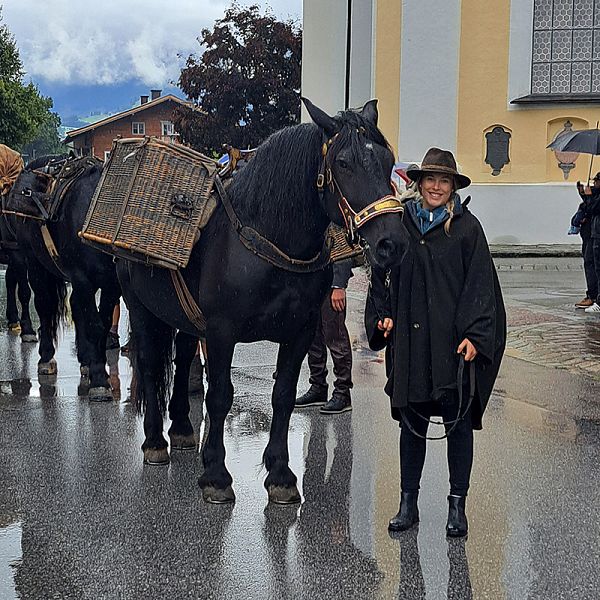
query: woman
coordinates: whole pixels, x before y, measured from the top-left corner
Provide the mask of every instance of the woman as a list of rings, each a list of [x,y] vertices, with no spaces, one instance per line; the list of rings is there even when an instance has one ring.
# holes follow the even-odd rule
[[[386,346],[386,368],[388,380],[385,390],[391,399],[392,417],[400,422],[401,499],[399,513],[388,523],[391,531],[407,530],[419,521],[417,502],[421,475],[425,458],[427,432],[432,416],[442,416],[447,440],[450,481],[449,510],[446,531],[448,536],[465,537],[468,528],[465,507],[473,458],[473,429],[481,429],[482,418],[497,375],[505,345],[506,325],[504,306],[495,270],[481,225],[467,208],[468,200],[462,203],[456,191],[469,185],[471,180],[458,172],[454,156],[448,151],[432,148],[424,156],[421,168],[407,169],[407,175],[416,182],[421,196],[407,201],[403,220],[412,240],[402,262],[388,274],[373,270],[365,317],[370,346],[376,350]]]

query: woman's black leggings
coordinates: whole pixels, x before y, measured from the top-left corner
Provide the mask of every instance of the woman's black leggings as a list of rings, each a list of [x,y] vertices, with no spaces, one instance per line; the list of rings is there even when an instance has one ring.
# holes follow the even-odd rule
[[[450,494],[460,496],[466,496],[468,491],[473,460],[473,433],[471,417],[471,409],[456,426],[447,439],[447,454],[450,484]],[[401,426],[400,443],[401,487],[403,492],[418,492],[420,485],[420,481],[426,454],[426,440],[416,436],[405,424]],[[413,430],[423,436],[427,434],[429,422],[419,417],[410,407],[402,410]],[[457,416],[458,400],[455,393],[441,403],[442,418],[446,422],[455,420]],[[433,412],[439,414],[440,403],[419,403],[412,405],[422,417],[430,418]],[[441,426],[434,426],[432,430],[431,436],[443,435]],[[445,426],[446,432],[454,425],[450,424]]]

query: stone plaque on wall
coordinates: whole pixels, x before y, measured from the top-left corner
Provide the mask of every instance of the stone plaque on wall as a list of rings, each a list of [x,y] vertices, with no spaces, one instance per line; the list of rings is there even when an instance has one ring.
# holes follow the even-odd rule
[[[500,175],[502,168],[510,162],[509,153],[509,141],[511,137],[510,132],[506,130],[501,126],[496,126],[489,132],[485,134],[486,142],[486,154],[485,163],[492,167],[492,175],[496,176]]]

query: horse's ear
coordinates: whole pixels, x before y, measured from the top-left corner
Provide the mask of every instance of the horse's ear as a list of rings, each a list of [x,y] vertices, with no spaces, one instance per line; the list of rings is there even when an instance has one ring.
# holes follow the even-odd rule
[[[365,118],[365,120],[377,127],[378,119],[378,112],[377,108],[378,100],[374,99],[366,103],[363,107],[361,111],[361,115]]]
[[[328,136],[332,136],[336,133],[338,128],[335,120],[315,105],[309,100],[307,98],[301,97],[301,99],[305,106],[311,118],[316,125],[323,129]]]

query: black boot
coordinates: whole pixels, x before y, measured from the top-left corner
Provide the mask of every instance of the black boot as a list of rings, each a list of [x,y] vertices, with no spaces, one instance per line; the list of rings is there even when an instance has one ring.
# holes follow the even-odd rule
[[[468,529],[468,525],[465,510],[466,496],[458,496],[450,495],[448,498],[449,505],[448,518],[446,529],[447,536],[452,537],[463,537],[467,535]]]
[[[307,392],[295,400],[295,408],[301,408],[320,405],[324,405],[327,401],[328,390],[327,386],[322,387],[312,384]]]
[[[417,503],[418,497],[418,492],[401,492],[401,495],[399,511],[389,522],[388,529],[390,531],[404,531],[411,528],[414,525],[419,522],[419,515]]]

